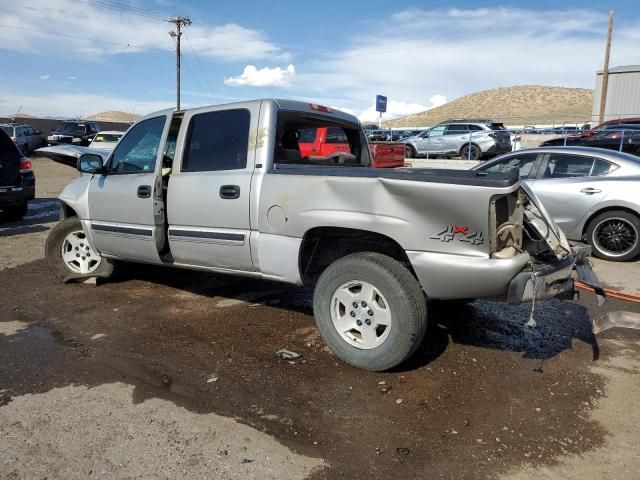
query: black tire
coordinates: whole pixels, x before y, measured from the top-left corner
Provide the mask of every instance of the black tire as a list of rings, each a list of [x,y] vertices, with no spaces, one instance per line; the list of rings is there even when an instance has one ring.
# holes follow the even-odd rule
[[[600,214],[591,220],[586,231],[586,241],[591,245],[594,256],[605,260],[621,262],[632,260],[640,255],[640,218],[632,213],[621,210],[612,210]]]
[[[471,144],[471,155],[469,155],[469,145],[467,144],[462,147],[460,151],[460,156],[463,158],[461,159],[479,160],[482,155],[482,153],[480,149],[477,145]]]
[[[50,231],[45,246],[45,254],[48,264],[55,275],[61,282],[66,283],[71,281],[94,277],[109,278],[112,274],[114,269],[114,265],[112,261],[98,256],[99,262],[98,266],[88,273],[82,273],[75,271],[68,267],[62,257],[63,245],[68,236],[74,232],[82,232],[82,226],[80,220],[76,217],[69,217],[58,224]]]
[[[353,366],[373,371],[383,371],[395,367],[410,357],[422,342],[427,328],[427,309],[425,296],[418,282],[404,265],[392,258],[378,253],[365,252],[348,255],[335,261],[324,270],[319,279],[314,292],[314,313],[317,326],[327,345],[339,358]],[[343,338],[334,325],[331,313],[333,296],[344,284],[353,281],[369,282],[384,298],[388,304],[390,321],[389,330],[385,340],[379,345],[369,349],[358,348]]]
[[[417,156],[416,152],[414,148],[410,146],[406,146],[405,149],[405,158],[416,158]]]
[[[8,221],[18,221],[22,219],[26,215],[28,208],[28,202],[24,200],[24,203],[18,206],[10,207],[6,208],[3,212],[3,220]]]

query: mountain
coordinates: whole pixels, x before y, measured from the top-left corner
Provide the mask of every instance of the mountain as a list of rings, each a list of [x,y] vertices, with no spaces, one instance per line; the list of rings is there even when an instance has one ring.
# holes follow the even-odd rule
[[[134,122],[142,117],[138,114],[119,111],[106,111],[91,115],[86,118],[88,120],[102,121],[113,122]]]
[[[487,118],[502,122],[508,125],[535,125],[583,123],[591,120],[593,100],[593,90],[589,89],[531,85],[524,85],[486,90],[464,96],[438,107],[419,113],[384,122],[383,127],[428,127],[448,119]]]

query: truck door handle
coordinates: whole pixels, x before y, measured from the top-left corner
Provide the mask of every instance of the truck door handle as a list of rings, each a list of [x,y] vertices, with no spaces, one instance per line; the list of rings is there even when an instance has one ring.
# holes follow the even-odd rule
[[[219,194],[221,199],[236,199],[240,197],[240,187],[236,185],[224,185],[220,187]]]
[[[150,185],[140,185],[137,190],[137,196],[140,198],[148,198],[151,196],[151,192],[152,190]]]
[[[602,190],[591,187],[586,187],[581,190],[581,193],[590,194],[601,193],[601,191]]]
[[[311,152],[317,152],[317,148],[316,147],[312,147],[311,150]]]

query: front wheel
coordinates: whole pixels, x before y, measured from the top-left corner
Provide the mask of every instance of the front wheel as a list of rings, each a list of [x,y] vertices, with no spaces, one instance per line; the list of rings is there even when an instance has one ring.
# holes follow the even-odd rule
[[[592,247],[594,256],[611,261],[627,261],[636,258],[640,253],[640,219],[633,214],[626,211],[608,211],[597,216],[590,222],[586,233],[587,241]]]
[[[108,278],[113,272],[113,262],[100,256],[89,243],[84,233],[80,220],[76,217],[71,217],[62,221],[51,230],[47,239],[45,247],[45,254],[49,265],[55,275],[63,282],[94,277]]]
[[[314,313],[318,329],[329,347],[338,357],[351,365],[373,371],[381,371],[393,368],[411,356],[422,342],[427,328],[427,310],[425,296],[418,282],[402,264],[388,256],[376,253],[367,252],[353,254],[343,257],[329,265],[320,276],[314,292]]]

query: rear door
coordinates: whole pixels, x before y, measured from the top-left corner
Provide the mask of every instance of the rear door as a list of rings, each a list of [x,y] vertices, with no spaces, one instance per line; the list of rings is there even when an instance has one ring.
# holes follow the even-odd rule
[[[443,153],[458,153],[463,145],[470,141],[469,130],[468,125],[464,124],[450,124],[447,125],[443,139]]]
[[[256,102],[238,103],[232,110],[228,106],[208,107],[187,112],[184,117],[168,187],[168,208],[169,242],[172,255],[176,263],[190,265],[206,266],[239,271],[253,271],[250,248],[250,190],[255,158],[255,147],[249,148],[250,138],[256,138],[260,104]]]
[[[560,228],[569,233],[577,226],[582,218],[598,203],[606,196],[608,182],[597,182],[592,174],[602,168],[599,160],[587,155],[576,155],[560,153],[551,153],[545,155],[536,179],[529,182],[533,190],[542,202]]]
[[[101,253],[119,258],[156,263],[160,263],[159,251],[163,249],[165,241],[165,213],[161,177],[161,171],[165,145],[171,114],[166,113],[145,119],[137,123],[128,131],[111,155],[107,163],[108,175],[94,175],[90,183],[88,196],[90,224],[95,246]]]

